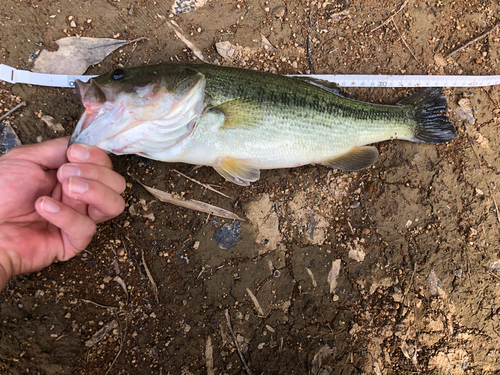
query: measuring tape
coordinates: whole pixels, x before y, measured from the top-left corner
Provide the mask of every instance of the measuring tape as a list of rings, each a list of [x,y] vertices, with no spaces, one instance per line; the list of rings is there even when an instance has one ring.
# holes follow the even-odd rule
[[[438,75],[434,76],[424,75],[333,75],[328,74],[324,75],[292,75],[298,77],[305,77],[333,82],[342,87],[475,87],[500,85],[500,75],[485,76],[455,75]]]
[[[475,87],[500,85],[500,75],[483,76],[457,75],[438,75],[434,76],[424,75],[344,75],[330,74],[320,75],[316,74],[314,75],[288,75],[291,77],[299,77],[323,80],[335,83],[342,87]],[[36,85],[55,87],[74,87],[76,79],[86,82],[97,75],[64,75],[37,73],[24,70],[19,70],[0,63],[0,80],[12,83],[22,83]]]

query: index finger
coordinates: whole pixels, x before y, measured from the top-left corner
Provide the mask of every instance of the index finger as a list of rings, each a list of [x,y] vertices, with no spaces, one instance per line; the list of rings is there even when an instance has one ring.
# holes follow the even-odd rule
[[[69,162],[74,163],[85,163],[99,165],[112,169],[112,164],[111,160],[107,154],[102,150],[97,147],[92,146],[81,143],[75,143],[70,146],[67,151],[67,155]]]
[[[61,138],[50,140],[36,144],[17,146],[5,154],[2,158],[14,158],[33,162],[48,169],[57,169],[63,164],[67,162],[66,153],[69,137]]]

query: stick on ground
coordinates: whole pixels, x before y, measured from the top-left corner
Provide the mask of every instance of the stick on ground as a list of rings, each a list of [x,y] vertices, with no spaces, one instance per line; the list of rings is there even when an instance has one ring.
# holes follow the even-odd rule
[[[315,74],[312,57],[311,50],[311,40],[312,20],[312,16],[313,10],[312,6],[317,2],[314,1],[309,4],[310,11],[309,14],[309,29],[307,39],[307,47],[308,57],[310,69],[311,74]]]
[[[412,56],[422,68],[423,66],[417,58],[407,43],[405,39],[399,30],[393,18],[392,21],[392,22],[397,31],[400,36],[400,38],[403,42],[407,49],[408,49]]]
[[[232,199],[232,198],[225,194],[214,189],[210,186],[201,182],[197,181],[197,180],[186,175],[174,169],[173,170],[173,171],[182,176],[190,180],[191,181],[196,183],[202,186],[207,189],[212,191],[223,196],[227,198]]]
[[[248,375],[252,375],[252,373],[247,364],[240,349],[238,344],[237,339],[232,328],[228,309],[226,309],[225,312],[227,323],[228,328],[233,339],[234,344],[237,350],[238,354],[247,374]]]
[[[3,115],[0,117],[0,121],[1,121],[12,114],[14,112],[20,108],[26,106],[26,102],[23,101]]]
[[[142,261],[147,275],[151,283],[151,287],[156,301],[158,305],[160,305],[159,301],[158,292],[157,286],[150,272],[145,260],[144,252],[142,249]]]
[[[393,14],[385,21],[382,24],[375,28],[371,30],[372,33],[392,21],[395,16],[402,11],[407,4],[408,4],[409,0],[405,0],[405,1],[397,11]]]
[[[447,57],[449,57],[456,53],[457,52],[462,50],[466,48],[472,44],[486,37],[500,26],[500,22],[499,22],[489,30],[477,37],[468,42],[460,47],[459,47],[448,54]]]

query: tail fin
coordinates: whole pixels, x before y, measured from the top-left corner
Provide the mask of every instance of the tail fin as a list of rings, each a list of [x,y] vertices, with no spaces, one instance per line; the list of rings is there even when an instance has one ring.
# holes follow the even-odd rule
[[[447,103],[443,88],[426,88],[407,98],[399,102],[398,105],[405,106],[413,113],[413,118],[417,124],[414,130],[414,137],[410,140],[415,142],[438,143],[442,143],[452,141],[457,137],[455,128],[447,116]]]

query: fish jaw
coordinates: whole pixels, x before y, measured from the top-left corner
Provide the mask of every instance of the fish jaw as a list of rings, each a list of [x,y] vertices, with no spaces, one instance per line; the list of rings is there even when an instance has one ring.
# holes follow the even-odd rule
[[[185,81],[181,89],[174,92],[166,90],[162,81],[134,87],[130,90],[119,90],[119,85],[112,86],[98,85],[94,82],[86,83],[78,82],[77,89],[86,109],[79,121],[70,140],[70,144],[78,142],[98,147],[107,152],[118,154],[138,154],[155,159],[160,159],[157,155],[172,147],[188,136],[192,131],[203,110],[205,95],[205,79],[201,74]],[[104,103],[101,97],[105,97]]]
[[[116,142],[116,139],[119,134],[140,124],[136,121],[135,125],[131,117],[127,115],[125,109],[121,106],[115,106],[107,105],[102,106],[97,109],[87,109],[82,116],[77,124],[75,129],[70,139],[70,144],[75,143],[82,143],[101,148],[105,151],[120,154],[120,149],[124,147],[123,142]]]
[[[99,85],[92,79],[88,82],[83,82],[79,80],[75,81],[76,90],[81,99],[86,110],[78,122],[76,127],[70,139],[70,144],[78,142],[88,144],[94,146],[98,146],[98,140],[109,134],[110,130],[107,126],[97,125],[103,122],[112,120],[118,110],[114,105],[116,96],[111,90],[107,89],[103,90],[103,87]]]

